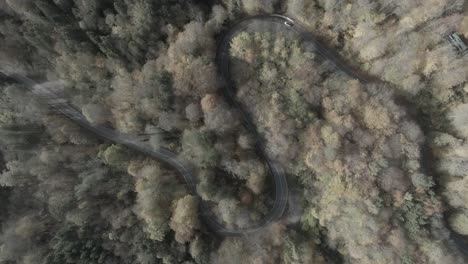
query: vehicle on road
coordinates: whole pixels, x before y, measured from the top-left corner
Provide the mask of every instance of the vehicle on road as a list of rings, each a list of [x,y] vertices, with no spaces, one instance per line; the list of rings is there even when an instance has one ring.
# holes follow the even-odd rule
[[[468,52],[468,47],[460,36],[457,32],[454,32],[450,34],[448,38],[450,42],[460,53],[465,54]]]

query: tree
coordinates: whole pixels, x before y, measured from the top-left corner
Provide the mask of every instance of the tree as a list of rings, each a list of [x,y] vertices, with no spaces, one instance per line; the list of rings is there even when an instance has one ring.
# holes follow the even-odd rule
[[[95,136],[87,132],[76,124],[65,118],[60,116],[51,116],[45,116],[43,121],[46,127],[46,130],[52,139],[56,143],[69,143],[79,145],[83,145],[97,142],[96,141],[96,136]]]
[[[198,216],[198,201],[195,196],[187,195],[177,201],[176,206],[171,219],[170,226],[175,232],[175,238],[177,242],[182,243],[189,242],[193,237],[196,229],[200,229],[200,222]]]
[[[460,234],[464,235],[468,235],[468,213],[466,212],[458,212],[460,213],[456,213],[451,216],[450,217],[450,221],[449,219],[450,224],[455,231]]]
[[[407,232],[408,232],[409,237],[414,239],[428,231],[424,227],[428,222],[428,217],[425,215],[423,206],[419,202],[407,199],[401,209],[400,214],[400,220],[403,222]]]
[[[199,104],[193,103],[192,103],[188,105],[187,106],[185,109],[185,113],[186,117],[190,122],[195,123],[199,121],[202,116],[202,112]]]
[[[178,131],[182,131],[186,126],[186,122],[181,114],[174,112],[160,112],[159,115],[158,126],[162,129],[169,132]]]
[[[251,64],[254,63],[255,55],[255,51],[258,49],[255,44],[254,39],[252,35],[246,32],[240,32],[236,37],[235,36],[231,42],[230,51],[232,57],[244,60],[250,64],[246,64],[248,70],[250,65]]]
[[[99,237],[102,230],[98,227],[93,228],[91,227],[80,229],[73,226],[65,225],[58,230],[50,243],[50,251],[47,257],[47,263],[55,264],[64,263],[91,264],[106,263],[119,262],[121,260],[113,254],[114,253],[104,246],[104,241]]]
[[[259,1],[247,0],[242,0],[242,5],[245,11],[249,14],[256,14],[260,12],[271,13],[273,13],[274,9],[274,6],[277,1],[278,0],[263,0]]]
[[[371,104],[373,105],[369,105],[365,106],[364,110],[363,119],[368,128],[374,129],[378,129],[380,130],[385,129],[389,127],[391,123],[391,119],[387,109],[384,108],[376,104]]]
[[[190,254],[195,261],[200,264],[207,263],[209,263],[210,248],[208,247],[208,243],[199,236],[197,236],[191,241],[189,250]]]
[[[211,130],[218,133],[226,133],[231,132],[239,126],[240,122],[239,117],[236,112],[233,111],[226,106],[228,105],[224,103],[219,105],[213,109],[209,111],[205,111],[204,116],[204,122],[206,127]],[[227,119],[231,122],[226,122]]]
[[[142,77],[140,90],[143,96],[153,98],[157,101],[156,105],[152,105],[153,109],[156,109],[160,111],[167,111],[173,109],[174,99],[174,84],[173,75],[166,70],[162,70],[157,61],[149,61],[143,66],[142,73]]]
[[[453,109],[451,115],[452,119],[452,123],[456,130],[463,136],[467,138],[468,138],[468,104],[461,104]]]
[[[239,238],[235,237],[230,237],[223,240],[221,244],[219,249],[213,257],[212,260],[213,263],[236,264],[239,263],[249,263],[251,259],[249,258],[249,254],[251,254],[251,249],[247,247],[247,244]]]
[[[213,169],[206,169],[200,171],[198,175],[197,193],[199,194],[202,200],[207,201],[219,202],[222,199],[227,197],[231,193],[233,193],[233,186],[230,186],[224,182],[222,178],[217,176]]]
[[[213,136],[208,132],[194,130],[185,130],[182,137],[182,141],[183,155],[193,162],[198,166],[202,168],[206,168],[213,167],[218,163],[219,157],[218,153],[214,148],[214,142]]]
[[[26,186],[34,183],[34,177],[30,173],[28,169],[21,165],[20,161],[10,161],[6,163],[6,171],[3,171],[0,175],[0,185],[6,187],[15,187],[13,186],[21,187]]]
[[[284,242],[285,248],[282,253],[282,259],[283,263],[288,264],[296,264],[315,263],[317,264],[326,263],[324,258],[320,254],[317,250],[312,240],[305,240],[308,238],[301,238],[301,236],[295,233],[287,235]]]
[[[211,32],[217,32],[221,27],[227,18],[227,13],[225,9],[220,5],[214,5],[212,9],[211,17],[209,21],[205,24],[206,28]]]
[[[450,205],[456,208],[459,208],[464,210],[467,209],[468,199],[468,192],[466,191],[468,188],[468,176],[467,178],[466,176],[461,178],[457,177],[451,181],[450,181],[446,183],[445,184],[447,190],[443,193],[449,202]]]
[[[83,114],[90,123],[94,125],[101,125],[108,121],[110,118],[110,112],[103,106],[99,104],[88,104],[82,107],[82,112]]]
[[[419,190],[426,191],[428,190],[435,185],[435,184],[432,178],[428,176],[421,173],[416,173],[412,175],[411,174],[411,179],[414,186]]]
[[[241,133],[238,138],[237,143],[239,146],[241,148],[246,150],[253,149],[255,145],[255,140],[253,136],[249,134],[245,133]]]
[[[102,159],[106,164],[117,167],[125,167],[127,166],[129,154],[128,150],[124,147],[120,145],[110,145],[110,146],[106,148],[99,152],[98,157]]]
[[[246,159],[239,162],[226,161],[222,161],[222,164],[225,169],[231,173],[237,178],[247,180],[247,187],[254,193],[258,195],[263,191],[266,177],[267,176],[267,172],[263,163],[255,159]]]
[[[238,215],[237,216],[239,209],[239,202],[233,199],[223,199],[219,202],[218,206],[218,210],[222,220],[226,223],[226,226],[231,227],[235,224],[236,224]]]
[[[11,8],[16,12],[22,15],[23,15],[27,18],[32,20],[36,22],[41,22],[43,21],[40,15],[39,11],[32,0],[22,0],[16,1],[12,0],[8,0],[6,1],[10,8]]]
[[[179,197],[183,192],[182,187],[175,182],[176,178],[174,174],[161,168],[154,164],[150,164],[143,167],[137,174],[136,179],[135,190],[137,193],[137,200],[134,209],[139,218],[145,222],[145,229],[151,240],[163,241],[169,229],[170,214],[171,213],[169,209],[173,199]]]
[[[380,178],[380,182],[381,186],[380,187],[384,190],[388,192],[398,191],[405,192],[408,188],[410,183],[409,182],[403,171],[398,168],[394,167],[390,167],[383,171],[381,175],[379,176]]]

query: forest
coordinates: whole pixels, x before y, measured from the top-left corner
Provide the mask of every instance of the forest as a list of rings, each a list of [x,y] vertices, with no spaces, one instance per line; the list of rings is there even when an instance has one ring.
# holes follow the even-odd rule
[[[468,8],[465,0],[396,1],[392,0],[206,0],[0,0],[0,255],[0,264],[118,263],[127,264],[239,264],[314,264],[329,263],[462,264],[468,262],[468,58],[452,46],[446,37],[454,31],[468,39]],[[253,15],[282,13],[302,25],[354,67],[380,81],[366,83],[349,76],[299,37],[266,22],[254,24],[234,36],[229,47],[231,75],[235,87],[234,96],[252,118],[259,135],[245,127],[242,112],[231,105],[223,92],[224,84],[215,55],[221,38],[236,22]],[[26,86],[7,77],[13,73],[27,76],[63,97],[84,115],[90,123],[136,137],[153,149],[166,148],[194,166],[197,178],[196,193],[192,193],[175,169],[142,153],[98,137],[65,117],[34,96]],[[249,228],[262,221],[272,207],[274,187],[267,165],[256,151],[257,135],[265,142],[265,154],[284,169],[289,188],[288,207],[282,218],[256,232],[238,236],[222,236],[210,229],[202,215],[201,204],[210,204],[213,215],[227,228]]]

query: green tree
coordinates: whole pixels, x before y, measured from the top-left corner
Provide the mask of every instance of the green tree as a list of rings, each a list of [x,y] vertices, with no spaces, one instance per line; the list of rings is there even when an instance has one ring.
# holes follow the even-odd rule
[[[49,245],[51,250],[47,257],[47,263],[54,264],[72,263],[81,264],[115,263],[120,262],[120,258],[114,255],[112,251],[104,247],[104,241],[100,238],[102,230],[98,227],[92,227],[78,228],[74,226],[64,225],[56,233]]]
[[[152,164],[143,167],[137,174],[137,179],[135,187],[137,195],[135,210],[140,219],[144,220],[145,226],[145,230],[149,235],[150,239],[159,241],[163,241],[169,229],[169,225],[171,213],[170,208],[173,200],[181,197],[184,193],[183,187],[176,182],[176,177],[173,172],[167,171],[158,166],[159,165]]]
[[[194,129],[190,130],[185,130],[182,137],[182,142],[183,154],[196,165],[202,168],[216,167],[219,159],[219,155],[214,148],[214,139],[213,135],[208,132],[200,131]]]
[[[305,264],[310,263],[319,264],[326,263],[325,260],[318,251],[313,241],[294,232],[287,235],[284,239],[284,249],[282,253],[282,263],[287,264]]]
[[[98,153],[98,157],[102,159],[104,163],[115,167],[123,168],[127,166],[128,162],[128,158],[130,157],[129,152],[126,148],[120,145],[110,145],[110,146],[102,150]]]
[[[209,263],[210,253],[210,249],[208,243],[200,236],[196,236],[190,243],[189,252],[193,259],[199,264]]]

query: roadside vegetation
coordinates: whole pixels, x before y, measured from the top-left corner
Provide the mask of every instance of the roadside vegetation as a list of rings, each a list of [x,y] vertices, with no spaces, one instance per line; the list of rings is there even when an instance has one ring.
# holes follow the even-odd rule
[[[0,65],[2,72],[29,75],[65,97],[93,123],[137,136],[154,148],[163,147],[175,152],[195,166],[198,179],[197,196],[189,194],[180,176],[171,168],[143,155],[95,137],[45,106],[19,84],[0,78],[0,263],[137,263],[141,264],[272,263],[298,264],[315,263],[467,263],[450,234],[450,230],[468,236],[468,89],[466,70],[468,56],[461,57],[443,37],[454,30],[468,37],[468,19],[461,0],[413,2],[391,1],[283,1],[221,0],[217,1],[87,0],[0,0]],[[248,14],[283,12],[302,23],[352,64],[384,81],[366,85],[349,77],[307,46],[281,29],[262,23],[236,35],[231,42],[230,55],[236,98],[251,115],[266,146],[266,154],[284,167],[290,188],[288,210],[282,220],[255,234],[237,237],[217,237],[204,226],[199,207],[202,200],[209,202],[214,216],[229,228],[253,227],[267,213],[272,203],[272,180],[264,163],[255,151],[255,137],[243,127],[240,111],[230,107],[224,95],[215,59],[218,38],[234,22]]]

